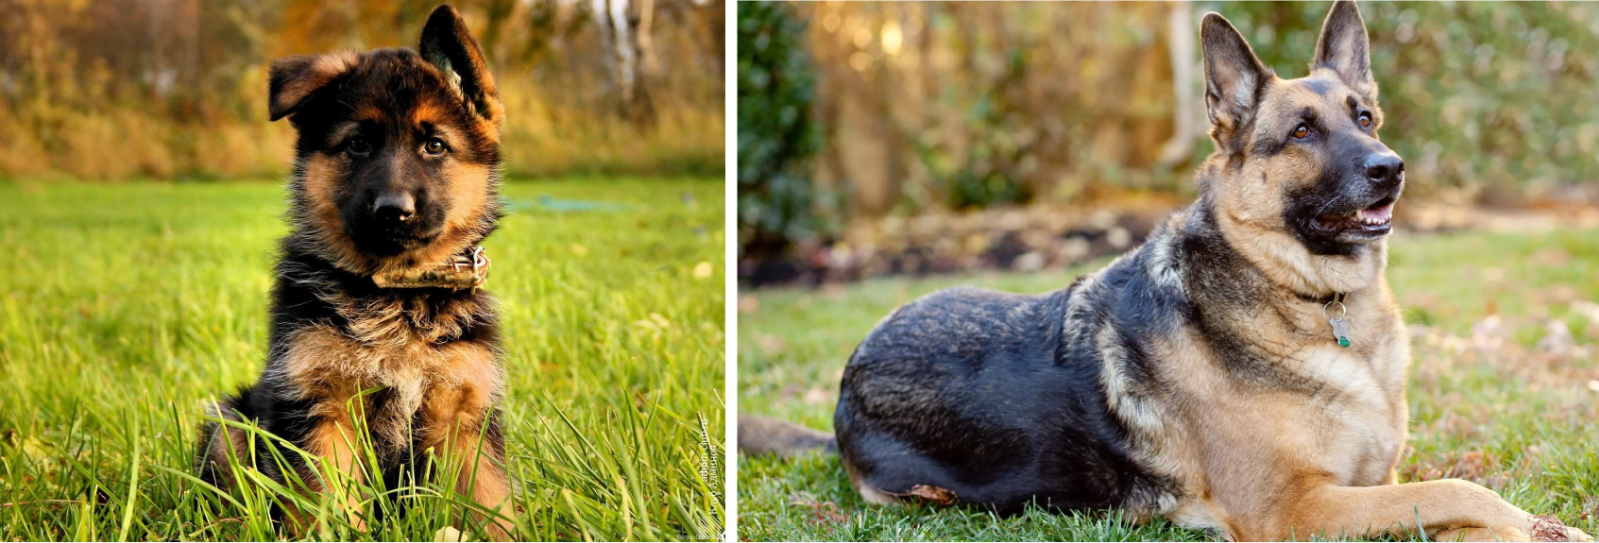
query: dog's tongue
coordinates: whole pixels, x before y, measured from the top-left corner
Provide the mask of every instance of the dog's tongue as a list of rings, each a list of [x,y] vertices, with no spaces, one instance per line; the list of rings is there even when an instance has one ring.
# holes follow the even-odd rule
[[[1357,218],[1364,220],[1386,221],[1391,220],[1394,204],[1390,203],[1380,207],[1374,207],[1361,210],[1357,213]]]

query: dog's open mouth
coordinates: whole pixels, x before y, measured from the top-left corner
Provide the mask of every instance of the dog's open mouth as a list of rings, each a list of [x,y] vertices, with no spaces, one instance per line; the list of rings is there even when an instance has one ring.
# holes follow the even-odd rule
[[[1314,223],[1318,229],[1356,238],[1376,238],[1388,234],[1391,229],[1392,216],[1396,198],[1390,195],[1365,208],[1343,214],[1325,213],[1315,218]]]

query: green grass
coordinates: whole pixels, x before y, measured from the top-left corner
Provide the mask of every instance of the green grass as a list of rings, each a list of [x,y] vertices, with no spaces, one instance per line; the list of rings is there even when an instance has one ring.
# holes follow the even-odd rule
[[[189,477],[203,400],[253,381],[264,365],[269,277],[286,198],[279,182],[211,184],[0,184],[0,418],[0,540],[267,540],[288,537],[264,519],[272,497],[260,492],[222,496]],[[509,393],[503,402],[519,538],[531,540],[714,539],[722,532],[721,472],[702,478],[701,469],[722,462],[724,312],[723,185],[719,179],[666,180],[574,179],[507,184],[504,191],[512,210],[486,245],[495,265],[487,287],[501,299]],[[415,496],[412,509],[357,532],[335,514],[315,539],[427,540],[470,507],[437,484],[390,490],[384,497]],[[560,214],[531,205],[544,195],[561,198],[625,203],[622,211]],[[328,509],[325,501],[309,503],[312,511]]]
[[[1421,237],[1400,233],[1393,242],[1389,278],[1416,338],[1408,398],[1412,407],[1411,439],[1399,469],[1403,481],[1464,477],[1490,486],[1511,502],[1536,514],[1551,514],[1591,534],[1599,531],[1599,408],[1599,392],[1588,388],[1599,376],[1599,324],[1571,309],[1584,301],[1599,303],[1599,231],[1524,233],[1473,233]],[[1019,292],[1043,292],[1066,287],[1076,275],[1103,266],[1102,262],[1070,270],[1026,275],[994,274],[924,279],[893,278],[819,290],[765,290],[745,294],[740,300],[738,371],[741,413],[773,416],[829,430],[840,377],[851,349],[891,309],[937,289],[966,284]],[[739,537],[750,540],[789,541],[953,540],[957,541],[1206,540],[1213,536],[1161,522],[1134,527],[1101,513],[1056,514],[1036,509],[1010,519],[970,510],[921,506],[870,507],[852,490],[836,457],[814,454],[796,460],[739,457]],[[1565,324],[1578,348],[1560,355],[1537,348],[1551,321]]]

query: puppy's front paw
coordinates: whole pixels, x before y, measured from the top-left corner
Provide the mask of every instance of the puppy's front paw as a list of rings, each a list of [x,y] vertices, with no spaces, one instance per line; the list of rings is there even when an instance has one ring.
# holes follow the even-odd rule
[[[1518,527],[1507,525],[1501,525],[1490,528],[1474,527],[1463,527],[1442,530],[1432,535],[1431,540],[1445,542],[1468,541],[1475,542],[1498,541],[1515,541],[1520,542],[1533,541],[1532,537]]]

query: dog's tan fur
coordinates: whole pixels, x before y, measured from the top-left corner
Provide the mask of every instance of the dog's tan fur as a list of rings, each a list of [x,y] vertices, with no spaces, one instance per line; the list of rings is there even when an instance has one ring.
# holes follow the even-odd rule
[[[311,411],[324,421],[311,430],[306,449],[330,463],[332,468],[359,481],[365,476],[356,453],[360,443],[354,428],[363,427],[391,446],[407,445],[414,437],[456,473],[457,491],[502,514],[487,526],[497,541],[510,537],[512,513],[507,475],[479,440],[485,415],[496,401],[503,380],[493,350],[486,345],[458,342],[437,346],[420,336],[402,342],[387,334],[375,336],[383,341],[356,341],[331,329],[313,328],[296,333],[286,358],[287,382],[294,383],[297,396],[318,401]],[[374,410],[362,392],[383,386],[392,396],[383,409]],[[321,492],[325,475],[312,468],[301,475],[310,485],[309,492]],[[359,522],[359,496],[340,496],[353,522]],[[411,331],[416,327],[395,325],[384,329]],[[406,314],[394,307],[389,317],[398,318]],[[412,413],[422,415],[413,422]]]
[[[1411,534],[1419,520],[1434,536],[1527,540],[1539,520],[1480,486],[1460,479],[1398,484],[1395,468],[1407,435],[1408,411],[1404,390],[1410,357],[1402,316],[1385,279],[1386,239],[1353,256],[1322,256],[1311,253],[1284,225],[1284,195],[1315,179],[1324,157],[1311,150],[1292,147],[1263,160],[1249,156],[1251,147],[1232,148],[1229,143],[1256,141],[1234,131],[1248,126],[1255,135],[1286,133],[1299,112],[1309,108],[1333,117],[1353,99],[1372,111],[1372,132],[1382,123],[1375,82],[1319,66],[1306,78],[1285,81],[1271,74],[1248,122],[1213,107],[1213,135],[1219,150],[1200,168],[1213,179],[1217,226],[1227,241],[1276,291],[1263,309],[1234,314],[1233,322],[1259,356],[1278,361],[1278,369],[1318,390],[1312,395],[1247,386],[1219,369],[1219,357],[1194,330],[1173,335],[1150,347],[1154,357],[1163,360],[1153,380],[1171,388],[1155,398],[1119,396],[1113,355],[1102,378],[1116,416],[1133,428],[1145,465],[1174,478],[1181,489],[1161,513],[1187,527],[1218,530],[1240,541]],[[1328,340],[1324,304],[1306,301],[1346,292],[1347,321],[1361,340],[1345,349]],[[1320,80],[1348,87],[1353,93],[1311,92],[1308,84]],[[1589,540],[1585,533],[1566,528],[1572,540]],[[1188,219],[1179,213],[1167,225],[1176,228]],[[1115,341],[1104,341],[1101,348],[1114,355]]]

